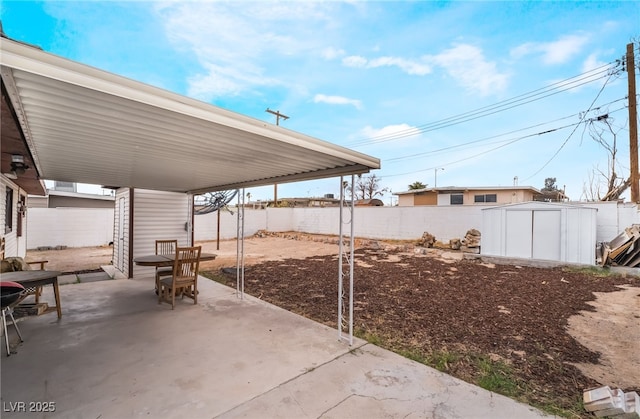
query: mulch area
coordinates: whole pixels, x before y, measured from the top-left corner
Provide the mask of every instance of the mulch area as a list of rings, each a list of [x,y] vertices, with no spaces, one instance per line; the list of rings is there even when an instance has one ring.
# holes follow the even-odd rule
[[[510,396],[538,406],[552,405],[570,412],[569,416],[594,417],[580,409],[583,389],[604,385],[586,377],[570,363],[597,363],[599,356],[579,343],[565,331],[568,318],[583,310],[594,310],[586,302],[594,300],[594,292],[613,292],[619,289],[615,285],[638,284],[638,279],[611,275],[599,276],[587,271],[570,271],[566,269],[484,264],[478,260],[463,260],[450,263],[438,258],[377,249],[361,249],[356,252],[354,306],[357,335],[367,338],[375,337],[377,344],[402,353],[421,354],[425,360],[434,359],[433,354],[455,354],[437,365],[439,369],[470,382],[476,382],[481,372],[476,361],[484,357],[507,367],[518,388]],[[271,261],[252,266],[245,272],[245,291],[254,296],[332,327],[337,327],[337,256],[325,256],[299,260]],[[235,288],[235,274],[223,276],[222,282]]]

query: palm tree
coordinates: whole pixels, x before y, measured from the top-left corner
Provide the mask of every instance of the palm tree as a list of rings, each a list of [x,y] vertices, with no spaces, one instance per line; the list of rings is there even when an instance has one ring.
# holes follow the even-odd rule
[[[409,190],[416,190],[423,189],[427,188],[427,184],[423,184],[422,182],[418,181],[417,181],[412,184],[408,185]]]

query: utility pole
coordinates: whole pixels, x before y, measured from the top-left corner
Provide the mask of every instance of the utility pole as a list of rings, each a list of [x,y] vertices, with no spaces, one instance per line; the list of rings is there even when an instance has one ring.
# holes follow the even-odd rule
[[[438,187],[437,186],[437,174],[438,170],[444,170],[444,168],[434,168],[434,188]]]
[[[279,125],[279,122],[280,118],[283,118],[283,120],[289,119],[289,117],[279,112],[281,111],[277,110],[277,111],[270,110],[268,107],[265,111],[272,114],[276,116],[276,125]]]
[[[290,118],[289,117],[283,114],[278,110],[274,111],[268,108],[267,107],[266,112],[270,113],[276,116],[276,125],[279,126],[280,117],[284,119],[282,120],[286,120]],[[278,206],[277,205],[277,184],[274,184],[274,207]]]
[[[634,47],[634,43],[628,43],[626,50],[626,67],[628,75],[629,118],[630,152],[630,159],[631,201],[635,203],[640,203],[640,174],[638,160],[638,138],[637,115],[636,87],[635,78],[635,68]]]

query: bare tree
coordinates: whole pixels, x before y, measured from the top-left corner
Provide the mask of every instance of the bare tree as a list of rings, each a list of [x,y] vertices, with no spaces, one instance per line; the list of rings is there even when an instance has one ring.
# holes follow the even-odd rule
[[[600,200],[601,192],[601,185],[598,181],[597,178],[600,172],[596,166],[588,175],[588,180],[583,184],[583,188],[582,197],[588,201],[596,201]]]
[[[355,199],[372,199],[377,196],[381,196],[390,189],[386,188],[381,188],[380,183],[380,178],[376,177],[373,173],[372,175],[366,176],[358,175],[355,184],[354,191],[355,195]]]
[[[615,201],[619,199],[622,194],[630,185],[631,179],[625,179],[617,174],[617,168],[619,164],[617,160],[617,135],[620,129],[615,130],[613,126],[613,119],[607,114],[588,120],[588,127],[591,138],[598,144],[605,149],[608,155],[608,162],[606,171],[600,169],[596,166],[589,178],[589,185],[583,186],[583,193],[589,200],[610,201]],[[606,139],[610,134],[611,140]],[[606,192],[602,192],[606,187]]]

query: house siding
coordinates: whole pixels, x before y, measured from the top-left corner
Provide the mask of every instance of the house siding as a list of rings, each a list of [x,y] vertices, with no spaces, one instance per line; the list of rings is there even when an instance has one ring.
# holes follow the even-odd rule
[[[450,205],[451,195],[463,194],[463,201],[462,205],[476,205],[476,206],[509,204],[533,201],[534,197],[533,191],[525,189],[477,189],[467,190],[461,188],[457,189],[432,191],[425,191],[413,193],[403,193],[398,195],[398,206],[448,206]],[[496,202],[486,202],[476,203],[474,198],[478,195],[487,195],[490,194],[496,194]]]
[[[417,194],[413,195],[414,199],[413,200],[413,205],[419,206],[420,205],[437,205],[437,194],[433,193],[424,193],[422,194]]]
[[[27,231],[26,214],[22,219],[21,234],[18,235],[18,207],[18,203],[21,197],[27,199],[26,193],[22,192],[19,187],[4,176],[0,176],[0,188],[1,202],[0,209],[1,211],[0,216],[3,224],[1,233],[5,240],[5,257],[14,256],[25,257],[27,248],[26,243]],[[12,227],[11,231],[5,231],[5,216],[7,209],[6,194],[7,188],[11,188],[13,192],[12,218],[11,223]]]
[[[410,206],[414,206],[414,198],[415,194],[401,194],[403,195],[398,195],[398,206],[403,207]]]

